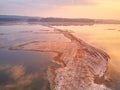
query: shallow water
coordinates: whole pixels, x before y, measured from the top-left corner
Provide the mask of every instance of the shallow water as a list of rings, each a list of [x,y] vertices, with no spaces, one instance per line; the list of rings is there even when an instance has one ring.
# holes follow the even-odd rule
[[[48,81],[46,77],[46,73],[48,66],[52,64],[50,60],[52,60],[50,53],[31,52],[29,51],[12,51],[5,49],[0,49],[0,88],[4,88],[3,90],[14,90],[15,87],[18,90],[29,90],[30,87],[33,90],[35,87],[36,89],[37,90],[41,90],[39,89],[46,88],[42,90],[49,90],[49,85]],[[8,89],[7,89],[7,85],[8,85],[12,86]],[[18,84],[22,82],[22,85],[20,85]],[[28,86],[28,88],[25,87]]]
[[[14,51],[7,49],[11,46],[22,43],[34,41],[40,41],[53,40],[53,37],[56,37],[57,34],[51,33],[53,34],[49,34],[49,30],[51,30],[52,29],[42,26],[34,25],[36,26],[24,25],[14,25],[12,26],[0,26],[0,89],[7,90],[11,90],[15,89],[19,90],[49,90],[49,84],[47,78],[46,72],[49,65],[52,65],[52,61],[51,63],[52,58],[51,54],[46,52],[25,51]]]
[[[120,33],[119,28],[120,30],[120,25],[104,24],[99,24],[101,25],[97,24],[99,25],[87,26],[58,26],[55,28],[65,29],[74,33],[71,33],[78,37],[87,42],[95,47],[99,48],[105,51],[109,54],[111,59],[109,61],[110,75],[114,85],[112,86],[116,89],[114,90],[119,90],[120,88]]]
[[[26,51],[20,51],[22,50],[16,51],[8,50],[9,47],[15,45],[27,42],[36,41],[70,41],[61,34],[56,32],[54,32],[51,28],[39,25],[13,25],[9,26],[0,26],[0,82],[0,88],[3,88],[3,90],[8,90],[19,89],[17,88],[24,90],[49,90],[49,84],[47,80],[46,73],[48,65],[52,65],[52,61],[51,63],[52,58],[51,54],[46,52]],[[120,30],[120,25],[116,25],[108,24],[110,25],[104,24],[100,25],[86,26],[54,26],[54,27],[62,29],[67,29],[65,30],[71,31],[71,33],[92,45],[99,48],[104,50],[105,51],[109,54],[111,58],[109,61],[110,69],[111,69],[110,73],[114,86],[115,90],[119,90],[120,86],[120,58]],[[18,74],[17,70],[18,71],[20,72]]]

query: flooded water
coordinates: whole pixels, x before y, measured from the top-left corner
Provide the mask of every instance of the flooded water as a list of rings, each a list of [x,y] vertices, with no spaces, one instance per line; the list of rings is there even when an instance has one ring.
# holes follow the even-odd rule
[[[0,88],[3,90],[50,90],[49,85],[46,74],[48,66],[54,64],[51,62],[53,58],[50,53],[44,52],[30,51],[15,50],[11,50],[7,49],[11,46],[27,42],[36,41],[68,41],[68,39],[63,36],[63,35],[56,32],[56,34],[51,28],[39,25],[13,25],[9,26],[0,26]],[[111,58],[109,61],[110,70],[110,74],[115,90],[119,90],[120,86],[120,25],[104,24],[100,25],[86,26],[54,26],[54,27],[70,31],[71,33],[92,45],[99,48],[104,50],[105,51],[109,54]]]

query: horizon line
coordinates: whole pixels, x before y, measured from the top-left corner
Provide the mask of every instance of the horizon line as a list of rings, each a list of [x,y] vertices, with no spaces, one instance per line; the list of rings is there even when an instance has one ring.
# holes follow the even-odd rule
[[[46,17],[42,16],[35,16],[31,15],[33,16],[29,15],[31,16],[26,15],[22,15],[10,14],[0,14],[1,17],[2,15],[5,16],[15,16],[28,17],[32,17],[41,18],[39,17],[44,18],[58,18],[71,19],[87,19],[100,20],[115,20],[120,21],[120,19],[116,19],[108,18],[110,19],[106,18],[94,18],[82,17],[75,17],[77,18],[69,17],[63,17],[51,16],[44,16]]]

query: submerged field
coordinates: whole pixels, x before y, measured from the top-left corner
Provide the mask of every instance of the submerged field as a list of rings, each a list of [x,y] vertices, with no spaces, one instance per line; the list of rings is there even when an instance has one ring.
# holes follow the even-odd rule
[[[61,42],[70,42],[69,38],[65,37],[64,35],[57,31],[55,31],[51,28],[46,26],[36,25],[31,25],[25,24],[27,25],[16,25],[0,26],[0,87],[4,90],[11,90],[15,89],[20,90],[48,90],[50,89],[50,85],[48,81],[47,74],[48,66],[54,66],[52,65],[59,66],[52,62],[54,58],[52,57],[57,56],[50,53],[52,52],[46,52],[35,50],[34,46],[29,46],[30,42],[31,43],[35,45],[39,44],[35,42],[42,42],[43,46],[47,51],[47,45],[50,49],[51,42],[58,42],[58,46],[63,48],[65,44]],[[59,29],[70,31],[69,32],[76,37],[81,39],[91,45],[95,47],[103,50],[109,54],[110,58],[108,62],[109,71],[109,75],[113,89],[118,90],[119,90],[120,86],[120,70],[119,72],[120,66],[120,59],[119,61],[120,55],[119,56],[120,50],[120,25],[104,24],[100,25],[86,26],[52,26]],[[12,49],[16,47],[14,46],[19,46],[22,45],[28,45],[28,47],[24,47],[29,49],[29,51],[24,50],[23,48],[19,48],[19,50]],[[54,51],[58,49],[58,50],[60,49],[56,47]],[[45,42],[49,42],[50,43],[45,43]]]

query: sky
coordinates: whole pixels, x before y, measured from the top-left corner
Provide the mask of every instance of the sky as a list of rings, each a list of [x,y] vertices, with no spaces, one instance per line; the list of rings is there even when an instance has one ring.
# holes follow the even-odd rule
[[[31,16],[49,17],[56,17],[73,18],[87,18],[104,19],[119,19],[120,21],[120,0],[0,0],[0,15],[14,15]]]

